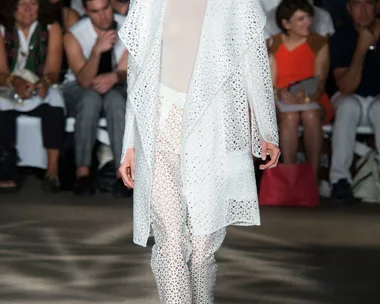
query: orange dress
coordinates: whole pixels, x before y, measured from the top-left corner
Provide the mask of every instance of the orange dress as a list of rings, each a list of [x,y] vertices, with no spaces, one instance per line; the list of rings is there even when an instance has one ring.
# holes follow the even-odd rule
[[[315,62],[318,52],[328,43],[328,39],[315,33],[311,33],[306,42],[300,45],[291,51],[288,50],[282,40],[282,34],[280,34],[273,36],[272,44],[270,48],[270,54],[276,59],[277,70],[276,87],[280,89],[289,87],[293,83],[315,76]],[[325,92],[317,101],[324,110],[324,124],[330,123],[333,118],[334,112],[328,95]]]

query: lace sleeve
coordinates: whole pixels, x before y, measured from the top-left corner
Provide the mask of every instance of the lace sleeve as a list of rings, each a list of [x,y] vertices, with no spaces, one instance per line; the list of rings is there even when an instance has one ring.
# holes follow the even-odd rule
[[[249,48],[245,58],[246,80],[248,98],[251,114],[252,154],[257,157],[261,157],[261,144],[260,139],[278,146],[278,132],[275,107],[273,90],[267,49],[264,38],[263,33],[260,33]]]
[[[135,61],[130,55],[128,61],[127,85],[127,98],[125,118],[125,126],[123,140],[123,145],[121,158],[121,162],[123,162],[127,149],[135,147],[136,125],[134,110],[129,99],[131,95],[130,92],[134,85],[136,77],[137,68]]]

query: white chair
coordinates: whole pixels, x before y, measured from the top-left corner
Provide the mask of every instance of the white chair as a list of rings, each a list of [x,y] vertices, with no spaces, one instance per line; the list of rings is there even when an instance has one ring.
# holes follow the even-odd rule
[[[16,144],[20,159],[19,166],[25,166],[46,169],[47,165],[47,158],[45,148],[44,150],[41,129],[41,121],[39,117],[19,116],[17,120],[17,142]],[[102,118],[99,121],[99,126],[97,135],[97,139],[106,146],[111,145],[106,127],[106,120]],[[75,118],[66,118],[66,124],[65,131],[70,133],[74,132],[75,126]]]

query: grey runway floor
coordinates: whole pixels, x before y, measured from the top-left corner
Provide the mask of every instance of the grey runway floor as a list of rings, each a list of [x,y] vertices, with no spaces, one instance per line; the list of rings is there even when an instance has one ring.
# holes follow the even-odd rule
[[[115,199],[111,195],[99,194],[90,198],[78,198],[69,193],[50,195],[42,193],[33,177],[29,177],[21,192],[14,195],[0,195],[0,304],[149,304],[158,303],[155,285],[150,267],[150,247],[144,248],[132,244],[132,204],[131,200]],[[316,210],[262,208],[262,226],[258,228],[229,228],[226,242],[217,255],[219,267],[216,297],[216,304],[305,304],[333,303],[356,304],[380,304],[380,205],[363,205],[344,207],[325,202],[323,207]]]

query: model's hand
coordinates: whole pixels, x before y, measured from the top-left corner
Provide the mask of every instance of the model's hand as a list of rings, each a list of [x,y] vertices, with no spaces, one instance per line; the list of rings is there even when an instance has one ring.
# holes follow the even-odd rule
[[[94,78],[91,83],[91,88],[95,90],[97,92],[101,94],[105,94],[106,93],[116,85],[118,81],[118,76],[116,73],[110,72],[112,73],[107,73],[101,74]]]
[[[269,169],[273,168],[277,166],[280,155],[280,149],[275,145],[271,143],[266,142],[262,140],[261,139],[262,153],[262,160],[265,161],[269,155],[270,159],[266,164],[260,165],[260,169],[263,170]]]
[[[126,186],[131,189],[135,188],[134,187],[134,183],[135,165],[135,149],[131,148],[127,150],[124,160],[120,166],[119,168],[119,172],[121,176],[125,186]]]

